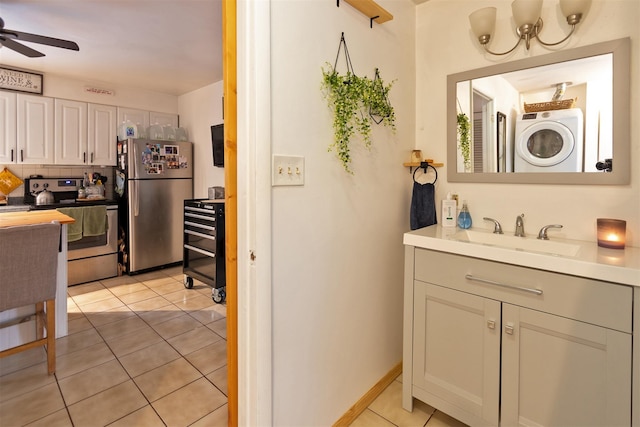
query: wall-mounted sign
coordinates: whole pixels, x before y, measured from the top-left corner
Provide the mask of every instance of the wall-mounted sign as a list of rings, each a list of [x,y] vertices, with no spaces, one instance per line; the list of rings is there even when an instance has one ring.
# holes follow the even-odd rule
[[[41,74],[23,71],[2,67],[0,67],[0,89],[4,89],[43,95],[43,75]]]
[[[112,90],[93,87],[85,86],[85,92],[91,93],[99,95],[107,95],[114,96],[115,92]]]

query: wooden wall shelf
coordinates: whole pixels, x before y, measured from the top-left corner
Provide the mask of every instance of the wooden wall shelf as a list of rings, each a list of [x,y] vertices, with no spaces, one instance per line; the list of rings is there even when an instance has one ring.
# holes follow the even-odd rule
[[[412,173],[414,167],[420,167],[422,163],[418,162],[406,162],[402,164],[404,165],[402,166],[409,167],[410,169],[410,173]],[[429,163],[431,166],[436,167],[443,167],[445,163],[436,163],[431,159],[424,159],[423,163],[424,162]]]
[[[370,25],[372,26],[373,22],[380,24],[389,21],[393,19],[393,15],[380,6],[373,0],[343,0],[355,8],[370,19]],[[340,4],[340,0],[337,0],[338,8]]]

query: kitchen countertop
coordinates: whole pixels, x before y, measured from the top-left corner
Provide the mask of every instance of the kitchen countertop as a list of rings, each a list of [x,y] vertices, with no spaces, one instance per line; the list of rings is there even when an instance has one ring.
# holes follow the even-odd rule
[[[621,250],[604,248],[598,246],[596,242],[550,238],[559,242],[569,243],[581,247],[575,256],[566,256],[532,252],[484,244],[461,241],[454,235],[462,230],[455,228],[443,228],[439,224],[405,233],[403,241],[405,245],[418,247],[494,261],[566,274],[635,286],[640,286],[640,247],[627,247]],[[472,229],[478,232],[492,233],[484,229]],[[536,239],[534,235],[526,239]]]
[[[62,224],[75,223],[74,219],[55,210],[38,210],[38,211],[0,212],[0,227],[5,227],[46,223],[54,221],[57,221]]]
[[[29,205],[23,204],[7,204],[5,205],[0,205],[0,213],[8,212],[23,211],[28,211],[30,207]]]

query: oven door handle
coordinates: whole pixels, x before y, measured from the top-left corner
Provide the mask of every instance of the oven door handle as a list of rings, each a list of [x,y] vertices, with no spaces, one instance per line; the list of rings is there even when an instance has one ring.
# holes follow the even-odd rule
[[[184,230],[185,234],[188,234],[215,241],[215,236],[208,235],[206,234],[193,231],[189,230]]]
[[[215,254],[211,252],[192,246],[193,245],[184,244],[184,248],[197,252],[210,257],[215,258]]]

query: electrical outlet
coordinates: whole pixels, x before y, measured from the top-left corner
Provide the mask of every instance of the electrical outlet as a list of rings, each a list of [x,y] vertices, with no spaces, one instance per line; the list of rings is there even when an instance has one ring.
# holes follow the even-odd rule
[[[272,186],[297,186],[304,185],[304,157],[297,156],[273,155],[272,170]]]

